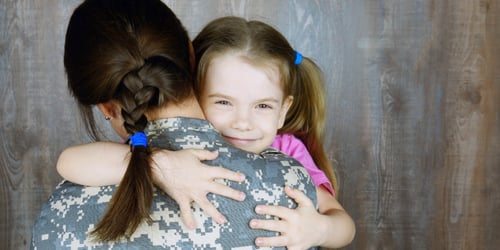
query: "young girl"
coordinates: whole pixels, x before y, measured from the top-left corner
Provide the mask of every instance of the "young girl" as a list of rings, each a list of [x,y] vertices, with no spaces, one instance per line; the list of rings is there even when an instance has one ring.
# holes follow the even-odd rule
[[[324,128],[325,108],[324,85],[321,71],[313,61],[294,51],[284,36],[271,26],[258,21],[249,21],[236,17],[226,17],[215,20],[207,25],[193,41],[196,56],[199,60],[197,67],[197,79],[195,88],[206,117],[221,133],[232,144],[247,151],[260,152],[270,145],[296,158],[306,167],[317,187],[319,214],[302,194],[288,190],[288,194],[299,203],[299,207],[293,210],[281,207],[259,206],[255,209],[259,213],[276,216],[282,220],[251,220],[250,227],[280,232],[280,236],[269,238],[256,238],[256,246],[284,246],[301,249],[313,246],[318,246],[336,248],[344,246],[351,242],[355,230],[354,223],[335,198],[332,186],[328,179],[335,185],[335,176],[322,147],[322,133]],[[269,116],[278,117],[278,123],[266,122],[264,118]],[[328,174],[328,178],[316,167],[315,162]],[[275,138],[276,129],[280,129],[280,134]],[[302,140],[296,139],[294,134]],[[311,153],[313,160],[307,151]]]
[[[299,204],[296,209],[273,206],[256,206],[256,213],[276,216],[281,220],[252,220],[249,225],[253,228],[279,232],[279,236],[266,238],[257,238],[254,243],[258,246],[286,246],[290,248],[304,248],[318,246],[338,248],[348,244],[353,240],[355,228],[353,221],[336,200],[331,183],[335,184],[335,178],[331,167],[322,148],[322,132],[324,124],[324,105],[323,84],[319,68],[311,61],[293,50],[285,38],[275,29],[261,22],[255,21],[248,22],[243,19],[235,17],[228,17],[215,20],[206,26],[193,42],[196,56],[199,60],[197,67],[198,77],[195,89],[206,117],[227,140],[237,147],[253,153],[270,153],[268,148],[271,144],[278,149],[297,158],[306,167],[317,187],[319,213],[305,195],[295,190],[286,189],[287,194]],[[80,152],[85,151],[87,156],[93,151],[99,163],[86,165],[104,166],[103,169],[124,164],[104,158],[99,158],[103,151],[129,147],[116,144],[103,146],[89,144],[82,146],[77,146],[64,151],[58,163],[58,170],[63,177],[74,182],[87,185],[103,185],[112,183],[96,183],[77,174],[79,166],[77,159]],[[312,155],[312,160],[302,142],[303,141]],[[315,166],[315,161],[329,178]],[[154,159],[158,164],[162,165],[161,159]],[[280,128],[280,135],[275,135]]]

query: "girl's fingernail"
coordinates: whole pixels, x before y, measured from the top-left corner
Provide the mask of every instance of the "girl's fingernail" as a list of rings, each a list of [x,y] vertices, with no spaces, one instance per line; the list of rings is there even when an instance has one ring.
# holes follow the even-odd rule
[[[263,244],[263,240],[259,238],[257,238],[255,242],[257,246],[261,246]]]
[[[220,216],[222,217],[219,217],[218,222],[221,224],[223,224],[227,222],[227,220],[224,216]]]
[[[250,223],[251,228],[254,228],[258,225],[256,221],[255,220],[251,220]]]
[[[263,210],[261,206],[256,206],[255,211],[258,213],[262,212],[262,210]]]

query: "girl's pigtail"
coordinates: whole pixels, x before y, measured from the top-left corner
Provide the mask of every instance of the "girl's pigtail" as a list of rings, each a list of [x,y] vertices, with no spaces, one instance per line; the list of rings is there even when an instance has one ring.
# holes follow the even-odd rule
[[[323,74],[321,70],[313,61],[306,57],[302,56],[299,52],[295,51],[295,58],[294,62],[295,70],[295,76],[290,79],[294,88],[292,91],[294,95],[294,101],[287,115],[287,120],[284,127],[279,132],[291,132],[303,141],[316,164],[326,175],[332,184],[334,190],[337,190],[337,180],[332,165],[328,159],[323,147],[323,143],[326,114],[326,98],[325,94]]]

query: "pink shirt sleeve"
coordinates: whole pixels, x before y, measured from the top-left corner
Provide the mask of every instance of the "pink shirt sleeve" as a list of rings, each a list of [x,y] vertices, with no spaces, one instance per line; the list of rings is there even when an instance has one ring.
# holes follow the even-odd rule
[[[292,157],[301,163],[305,168],[311,176],[312,180],[316,187],[322,186],[328,190],[332,195],[335,195],[331,182],[329,181],[324,172],[317,167],[314,161],[302,141],[291,134],[280,134],[276,136],[276,137],[271,146]]]

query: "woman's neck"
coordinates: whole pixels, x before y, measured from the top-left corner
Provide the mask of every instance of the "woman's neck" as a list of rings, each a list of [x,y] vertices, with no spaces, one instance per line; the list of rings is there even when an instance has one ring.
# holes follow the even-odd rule
[[[150,111],[146,115],[149,121],[154,120],[166,118],[183,117],[205,119],[203,112],[196,98],[194,96],[180,103],[176,104],[171,103]]]

